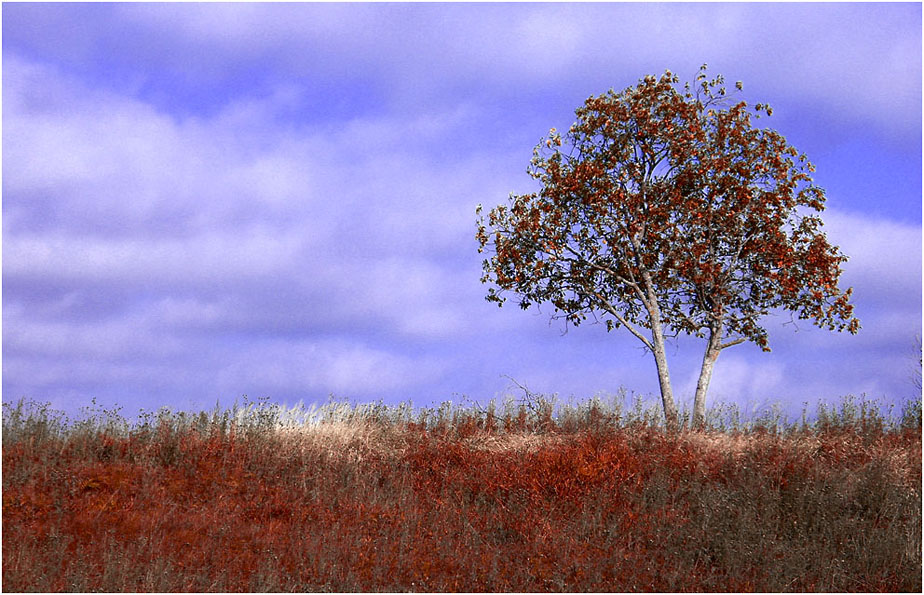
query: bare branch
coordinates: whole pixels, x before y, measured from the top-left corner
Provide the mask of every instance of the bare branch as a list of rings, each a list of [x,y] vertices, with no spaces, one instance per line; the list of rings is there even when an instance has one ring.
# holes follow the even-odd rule
[[[620,324],[624,326],[635,336],[649,349],[654,349],[649,339],[644,336],[644,334],[619,313],[617,309],[610,304],[604,297],[599,294],[595,294],[600,301],[603,308],[605,310],[615,318]]]
[[[719,345],[719,349],[722,350],[744,342],[748,339],[741,337],[736,339],[735,339]]]

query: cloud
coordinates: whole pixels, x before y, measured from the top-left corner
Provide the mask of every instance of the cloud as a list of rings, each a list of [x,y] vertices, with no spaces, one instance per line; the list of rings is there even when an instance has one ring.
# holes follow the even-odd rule
[[[256,344],[237,353],[233,360],[218,374],[218,384],[228,392],[252,389],[271,392],[278,396],[298,397],[306,392],[315,397],[333,392],[343,397],[358,394],[373,398],[377,395],[391,395],[404,389],[411,389],[434,382],[444,370],[445,364],[432,357],[416,358],[400,355],[349,341],[337,340],[275,341],[271,340]]]
[[[244,281],[280,273],[296,264],[303,240],[298,237],[285,237],[257,228],[244,237],[232,232],[211,232],[187,238],[125,239],[121,238],[105,239],[63,233],[59,234],[12,235],[5,243],[9,260],[4,269],[10,277],[24,279],[35,278],[95,284],[112,283],[133,285],[142,289],[156,283],[171,287],[198,286],[234,279]]]
[[[105,360],[119,362],[130,361],[141,357],[159,359],[180,355],[184,352],[179,338],[163,333],[155,333],[158,321],[147,313],[137,311],[100,321],[62,320],[37,320],[29,317],[29,312],[20,304],[4,309],[4,322],[7,329],[4,333],[4,347],[14,354],[30,354],[56,358],[92,361]]]
[[[10,199],[4,204],[5,228],[14,234],[30,229],[67,228],[72,233],[100,236],[207,238],[218,229],[229,234],[239,229],[244,244],[253,222],[302,237],[308,247],[333,246],[358,227],[376,234],[371,240],[419,251],[424,245],[434,250],[468,236],[487,155],[435,163],[428,149],[434,142],[465,128],[467,112],[452,108],[444,114],[430,112],[411,118],[356,118],[341,126],[293,127],[275,119],[278,96],[232,104],[211,119],[177,120],[138,100],[93,90],[51,69],[6,56],[9,106],[4,128],[10,141],[5,155],[10,174],[3,182]],[[72,98],[66,105],[42,104],[33,99],[36,94]]]
[[[5,87],[10,106],[5,115],[5,144],[4,249],[6,386],[62,391],[69,376],[78,385],[126,380],[135,370],[142,381],[173,364],[187,371],[148,385],[169,393],[219,384],[227,390],[244,379],[251,392],[360,391],[368,395],[417,385],[439,374],[442,364],[398,354],[416,342],[465,336],[472,311],[481,305],[473,233],[474,207],[489,156],[440,162],[427,147],[464,127],[469,111],[463,106],[413,117],[355,118],[344,125],[288,126],[276,116],[298,102],[298,92],[283,92],[232,103],[208,118],[176,118],[136,98],[91,88],[57,69],[8,53]],[[30,384],[16,375],[29,362],[46,370]],[[132,358],[150,362],[150,369],[125,361]]]
[[[822,214],[830,240],[848,256],[849,260],[843,267],[844,272],[842,284],[858,286],[857,295],[869,303],[878,303],[899,296],[920,300],[922,277],[922,226],[892,221],[864,214],[829,209]]]
[[[550,105],[566,99],[568,104],[612,86],[620,88],[647,74],[669,68],[690,78],[703,61],[732,80],[744,79],[751,101],[769,101],[779,108],[797,105],[836,126],[838,120],[860,121],[906,140],[920,124],[921,70],[920,6],[825,4],[682,5],[616,4],[416,5],[272,5],[128,5],[50,8],[26,6],[9,12],[4,30],[19,44],[53,59],[81,65],[105,58],[112,80],[144,79],[126,86],[179,109],[190,110],[207,91],[231,88],[244,97],[275,83],[297,80],[350,101],[350,112],[399,107],[409,114],[435,102],[448,102],[463,92],[482,101],[516,99],[518,109],[538,100]],[[93,53],[93,48],[106,48],[106,57]],[[334,102],[328,94],[324,102],[329,110]],[[778,109],[780,122],[790,110]]]
[[[707,394],[707,408],[714,403],[725,402],[749,403],[758,407],[759,402],[775,394],[786,385],[786,366],[775,359],[753,360],[736,354],[730,349],[731,353],[722,354],[717,361],[714,370],[714,375]],[[692,409],[692,397],[695,393],[700,371],[696,369],[687,374],[683,382],[678,382],[679,394],[683,398],[689,397],[689,405]]]
[[[506,386],[505,373],[538,390],[581,396],[622,386],[656,392],[651,356],[640,358],[635,338],[588,325],[565,336],[541,314],[485,304],[474,234],[474,205],[490,206],[534,187],[524,172],[533,145],[551,125],[567,127],[574,108],[587,96],[669,67],[687,77],[704,61],[771,102],[783,101],[781,123],[824,144],[837,134],[873,151],[920,128],[919,8],[597,5],[18,5],[4,8],[3,177],[4,391],[73,396],[134,391],[155,403],[176,395],[306,393],[377,398],[422,395],[439,400],[458,390],[483,398]],[[856,385],[894,393],[899,335],[920,318],[921,227],[872,218],[858,192],[844,194],[861,212],[826,211],[831,238],[850,256],[842,284],[853,285],[864,330],[855,339],[813,330],[771,329],[776,361],[743,349],[716,373],[716,391],[756,393],[760,384],[798,393],[819,374],[810,357],[833,349],[853,363],[827,377],[837,390]],[[687,379],[702,355],[690,342],[671,362],[677,379]],[[908,191],[897,188],[884,201],[899,210]],[[851,161],[835,151],[829,160],[842,166]]]

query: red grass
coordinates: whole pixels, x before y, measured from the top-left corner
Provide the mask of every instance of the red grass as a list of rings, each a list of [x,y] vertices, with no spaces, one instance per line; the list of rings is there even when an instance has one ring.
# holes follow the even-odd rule
[[[500,426],[461,420],[434,428],[398,423],[365,430],[361,440],[317,437],[310,429],[300,432],[159,426],[117,436],[106,432],[60,432],[46,435],[3,429],[3,588],[15,591],[921,591],[921,428],[864,433],[844,430],[795,433],[784,436],[766,432],[664,435],[658,428],[597,425],[565,434],[545,419],[545,435],[505,431]]]

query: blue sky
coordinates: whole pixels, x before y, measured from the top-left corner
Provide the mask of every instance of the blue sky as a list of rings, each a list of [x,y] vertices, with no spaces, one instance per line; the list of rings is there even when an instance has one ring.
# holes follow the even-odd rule
[[[166,406],[195,411],[248,395],[291,405],[337,399],[427,405],[466,397],[480,402],[517,393],[510,377],[534,391],[580,399],[624,389],[657,396],[654,360],[627,331],[607,333],[601,324],[565,330],[543,311],[498,308],[484,300],[473,210],[535,188],[525,171],[534,145],[553,127],[567,129],[584,99],[669,69],[690,81],[702,63],[731,83],[743,80],[746,101],[771,103],[775,115],[759,122],[780,132],[817,165],[816,182],[827,190],[826,233],[849,257],[840,286],[853,286],[861,334],[831,333],[781,315],[767,319],[772,354],[748,344],[726,349],[718,360],[708,402],[739,402],[747,411],[778,401],[789,411],[852,393],[899,404],[914,394],[915,336],[921,334],[921,71],[921,4],[899,4],[3,4],[2,390],[5,402],[25,396],[73,413],[91,401],[133,412]],[[702,341],[686,338],[668,348],[674,389],[682,404],[691,402],[702,354]]]

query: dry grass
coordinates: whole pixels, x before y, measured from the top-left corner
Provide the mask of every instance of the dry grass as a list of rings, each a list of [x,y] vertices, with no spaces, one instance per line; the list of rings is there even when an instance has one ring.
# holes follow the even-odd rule
[[[416,412],[407,407],[329,405],[312,409],[253,406],[190,415],[162,412],[131,425],[109,411],[74,424],[34,404],[3,405],[3,587],[10,591],[847,591],[921,591],[921,441],[920,404],[892,423],[864,413],[822,417],[815,427],[762,424],[668,435],[645,412],[630,413],[595,402],[552,412],[551,402],[534,399],[499,410],[445,408]]]
[[[395,456],[401,456],[403,447],[395,438],[395,434],[377,425],[363,421],[329,421],[299,428],[287,427],[277,430],[278,439],[284,452],[292,452],[303,455],[309,453],[318,453],[329,459],[339,459],[358,463],[368,458],[370,454],[381,455],[388,454]]]

